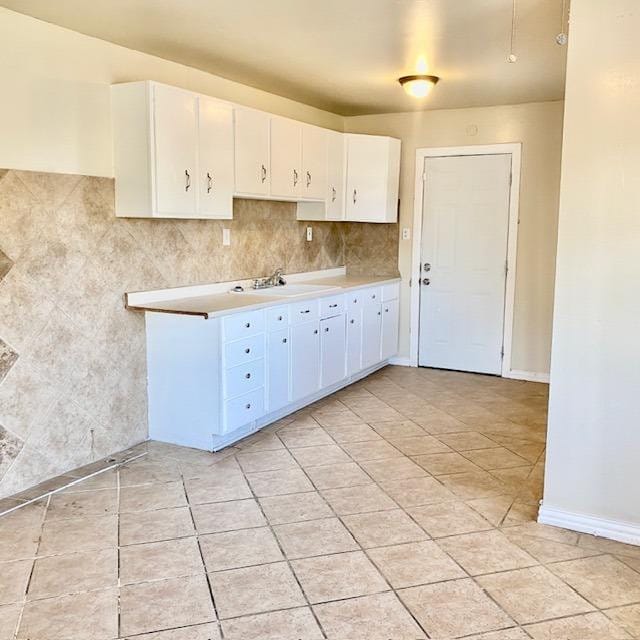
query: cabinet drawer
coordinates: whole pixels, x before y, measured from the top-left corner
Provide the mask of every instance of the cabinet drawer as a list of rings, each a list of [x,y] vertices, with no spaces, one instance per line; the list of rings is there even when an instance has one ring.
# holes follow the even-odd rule
[[[259,387],[264,387],[264,360],[261,359],[234,367],[223,372],[223,386],[225,398],[231,398],[248,392]]]
[[[315,299],[306,301],[290,304],[291,324],[298,324],[318,319],[319,317],[319,303],[318,299]]]
[[[344,294],[341,294],[333,296],[325,297],[320,299],[320,318],[323,319],[335,316],[344,313]]]
[[[380,287],[371,288],[365,289],[360,292],[364,304],[380,304],[382,297],[382,288]]]
[[[264,357],[264,335],[259,334],[253,336],[232,342],[225,343],[224,348],[224,364],[225,368],[231,368]]]
[[[390,283],[382,286],[382,302],[386,302],[392,300],[399,299],[399,283]]]
[[[270,308],[266,310],[267,326],[267,331],[277,331],[289,326],[289,308],[286,306],[281,306],[279,307]]]
[[[228,433],[261,417],[264,415],[264,389],[260,388],[251,392],[235,398],[226,401],[224,405],[224,431]]]
[[[264,331],[264,312],[262,310],[250,312],[240,313],[223,318],[223,341],[228,342],[257,334]]]

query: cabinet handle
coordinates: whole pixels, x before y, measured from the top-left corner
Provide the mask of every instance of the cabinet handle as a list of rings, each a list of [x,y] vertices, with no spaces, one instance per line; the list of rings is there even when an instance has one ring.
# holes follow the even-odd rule
[[[355,322],[354,318],[353,320],[352,318],[350,321],[350,324],[354,324]]]
[[[299,178],[299,177],[298,173],[296,169],[293,169],[293,185],[294,187],[297,185]]]
[[[329,332],[329,327],[325,327],[325,332]]]
[[[282,342],[286,344],[287,342],[287,338],[283,338],[282,341]]]
[[[318,329],[314,330],[314,335],[317,334],[318,334],[318,330],[316,330]]]
[[[331,304],[330,303],[329,308],[335,308],[339,305],[337,303],[335,304]]]
[[[212,189],[212,177],[208,171],[206,175],[207,181],[207,193],[210,193]]]
[[[251,324],[250,322],[247,322],[245,325],[246,328],[250,328]]]
[[[357,200],[357,191],[355,188],[353,191],[353,203],[355,204]]]
[[[332,189],[332,195],[331,202],[335,202],[337,195],[336,189],[333,186]]]
[[[301,314],[305,314],[310,313],[310,309],[306,309],[308,310],[301,310],[300,312]]]
[[[265,166],[263,163],[261,166],[261,182],[264,183],[266,179],[267,175],[267,171]]]
[[[252,378],[251,377],[251,373],[247,373],[246,375],[245,373],[245,378],[248,379]]]
[[[247,403],[245,406],[245,407],[247,410],[251,408],[251,403]]]
[[[250,348],[246,348],[245,351],[246,354],[249,354],[251,350]]]
[[[310,185],[312,181],[312,177],[309,171],[307,171],[306,174],[307,179],[306,184],[307,189]]]
[[[185,169],[185,190],[187,193],[191,185],[191,178],[189,173],[187,169]]]

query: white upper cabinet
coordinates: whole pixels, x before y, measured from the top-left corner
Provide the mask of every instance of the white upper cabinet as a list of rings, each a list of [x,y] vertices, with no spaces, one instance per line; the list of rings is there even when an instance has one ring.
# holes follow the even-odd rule
[[[344,187],[345,168],[344,164],[345,156],[345,144],[344,135],[338,132],[327,131],[327,183],[326,206],[326,219],[331,220],[343,220],[345,216]]]
[[[389,137],[347,134],[346,209],[346,219],[350,221],[388,223],[397,221],[400,149],[400,141]]]
[[[270,116],[266,113],[249,109],[237,108],[235,112],[235,193],[241,195],[269,196],[270,191]]]
[[[270,126],[270,135],[271,195],[275,197],[281,197],[294,199],[301,194],[303,181],[302,174],[302,126],[298,121],[272,116]]]
[[[234,162],[233,109],[231,105],[201,95],[198,99],[198,181],[199,211],[203,216],[219,218],[232,218],[232,211],[234,187]]]
[[[326,196],[327,180],[327,130],[309,125],[302,125],[302,160],[303,178],[301,195],[306,198],[324,200]]]

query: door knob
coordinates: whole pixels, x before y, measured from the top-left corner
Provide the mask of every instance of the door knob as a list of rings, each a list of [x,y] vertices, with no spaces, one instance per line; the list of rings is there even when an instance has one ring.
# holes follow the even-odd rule
[[[430,285],[430,279],[428,278],[424,278],[422,279],[422,283],[425,287],[426,286]]]
[[[426,272],[430,272],[431,268],[431,264],[427,262],[425,262],[423,266],[423,270]]]

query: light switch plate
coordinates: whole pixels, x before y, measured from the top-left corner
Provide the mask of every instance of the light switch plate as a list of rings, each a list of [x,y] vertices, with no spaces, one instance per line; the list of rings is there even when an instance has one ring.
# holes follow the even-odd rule
[[[231,244],[231,238],[230,229],[228,228],[223,228],[223,237],[222,242],[223,246],[230,246]]]
[[[409,240],[410,238],[410,228],[405,227],[405,228],[402,229],[402,239],[405,240]]]
[[[311,226],[308,226],[306,230],[306,240],[308,241],[312,241],[313,237],[313,230]]]

